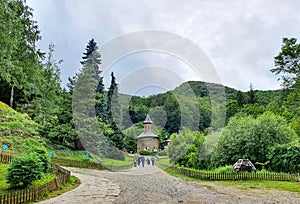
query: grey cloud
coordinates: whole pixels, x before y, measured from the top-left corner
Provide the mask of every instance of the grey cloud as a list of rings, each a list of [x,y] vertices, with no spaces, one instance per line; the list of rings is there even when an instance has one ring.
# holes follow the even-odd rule
[[[88,1],[70,0],[45,0],[41,1],[27,0],[28,5],[36,9],[34,13],[42,32],[43,40],[39,45],[45,50],[48,44],[52,42],[57,45],[56,57],[66,60],[62,67],[62,78],[65,85],[68,76],[73,76],[80,66],[81,57],[88,40],[93,37],[100,46],[112,38],[130,32],[145,29],[153,29],[171,32],[184,36],[199,46],[208,56],[216,68],[224,84],[239,89],[248,90],[250,82],[260,89],[275,89],[279,88],[278,78],[269,72],[273,65],[273,58],[279,51],[282,37],[287,36],[300,38],[300,17],[299,12],[300,2],[296,0],[278,1],[268,0],[262,1],[258,0],[248,1],[244,0],[238,1],[231,0],[227,1],[153,1],[127,0],[123,1],[93,0]],[[151,64],[145,56],[141,61],[145,62],[145,66]],[[125,63],[123,69],[132,69],[130,63]]]

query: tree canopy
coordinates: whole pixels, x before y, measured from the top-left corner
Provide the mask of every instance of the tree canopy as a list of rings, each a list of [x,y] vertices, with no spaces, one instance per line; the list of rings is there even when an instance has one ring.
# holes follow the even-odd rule
[[[282,80],[282,85],[286,88],[291,88],[299,81],[300,77],[300,44],[298,43],[296,38],[284,38],[283,37],[282,42],[281,50],[277,56],[275,56],[275,67],[270,70],[277,75],[281,75],[280,76]]]
[[[227,126],[225,127],[216,147],[212,153],[211,160],[212,166],[216,167],[229,164],[234,164],[239,159],[247,158],[254,162],[267,162],[267,155],[270,148],[277,144],[286,144],[296,139],[297,137],[296,133],[289,127],[286,121],[283,117],[274,115],[275,114],[267,112],[255,118],[248,116],[235,116],[231,118]]]

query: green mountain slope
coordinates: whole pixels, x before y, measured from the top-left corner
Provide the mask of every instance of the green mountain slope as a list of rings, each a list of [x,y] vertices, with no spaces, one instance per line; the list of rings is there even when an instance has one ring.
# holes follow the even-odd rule
[[[126,121],[130,121],[127,123],[123,123],[123,127],[128,128],[134,123],[142,122],[148,112],[151,116],[156,115],[159,117],[164,113],[168,119],[164,128],[169,132],[177,132],[181,125],[189,127],[192,129],[197,129],[204,130],[211,125],[211,115],[212,111],[211,102],[212,96],[214,101],[222,107],[221,105],[227,104],[228,100],[238,100],[238,96],[239,90],[218,84],[196,81],[190,81],[182,84],[173,90],[163,93],[150,96],[146,98],[137,96],[120,95],[121,106],[123,111],[123,119],[126,115]],[[255,90],[256,101],[259,106],[266,106],[272,101],[281,96],[281,90],[268,90],[270,91]],[[241,92],[245,104],[247,104],[248,98],[249,97],[247,92]],[[193,117],[198,110],[200,114],[200,120]],[[162,113],[152,110],[156,107],[161,107]],[[223,117],[222,109],[220,109],[219,115]],[[200,124],[196,124],[198,120]]]
[[[0,136],[16,136],[27,137],[38,136],[38,131],[39,125],[32,120],[30,118],[27,114],[22,114],[16,111],[10,107],[6,104],[0,101]]]

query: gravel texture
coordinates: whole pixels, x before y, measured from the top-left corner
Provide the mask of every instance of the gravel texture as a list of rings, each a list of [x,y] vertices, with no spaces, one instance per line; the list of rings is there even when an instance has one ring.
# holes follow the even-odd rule
[[[83,203],[87,204],[92,203],[138,204],[165,204],[180,203],[199,204],[203,203],[210,204],[239,204],[280,204],[300,204],[300,193],[296,193],[276,190],[262,190],[252,189],[244,190],[228,187],[218,185],[214,182],[191,182],[183,181],[164,172],[155,166],[147,166],[143,167],[133,168],[127,171],[115,172],[79,169],[75,168],[66,168],[72,171],[72,174],[78,177],[82,183],[78,188],[59,196],[39,203],[43,204],[56,203]]]

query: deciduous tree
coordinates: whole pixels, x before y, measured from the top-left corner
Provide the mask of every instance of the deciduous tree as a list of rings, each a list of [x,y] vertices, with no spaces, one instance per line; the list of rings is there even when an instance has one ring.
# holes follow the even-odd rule
[[[277,116],[271,113],[265,113],[262,115],[257,117],[256,119],[251,116],[234,117],[230,119],[228,124],[225,128],[216,147],[212,153],[211,158],[212,166],[216,167],[225,165],[229,164],[230,165],[234,164],[238,159],[245,158],[249,159],[253,162],[267,162],[267,157],[268,149],[272,147],[277,144],[285,144],[290,142],[296,138],[296,134],[288,125],[286,121],[283,117]]]
[[[277,75],[279,75],[282,80],[282,84],[284,88],[292,88],[295,84],[300,78],[300,44],[298,43],[296,38],[284,38],[283,37],[282,42],[281,50],[277,56],[275,56],[275,67],[270,70]]]

